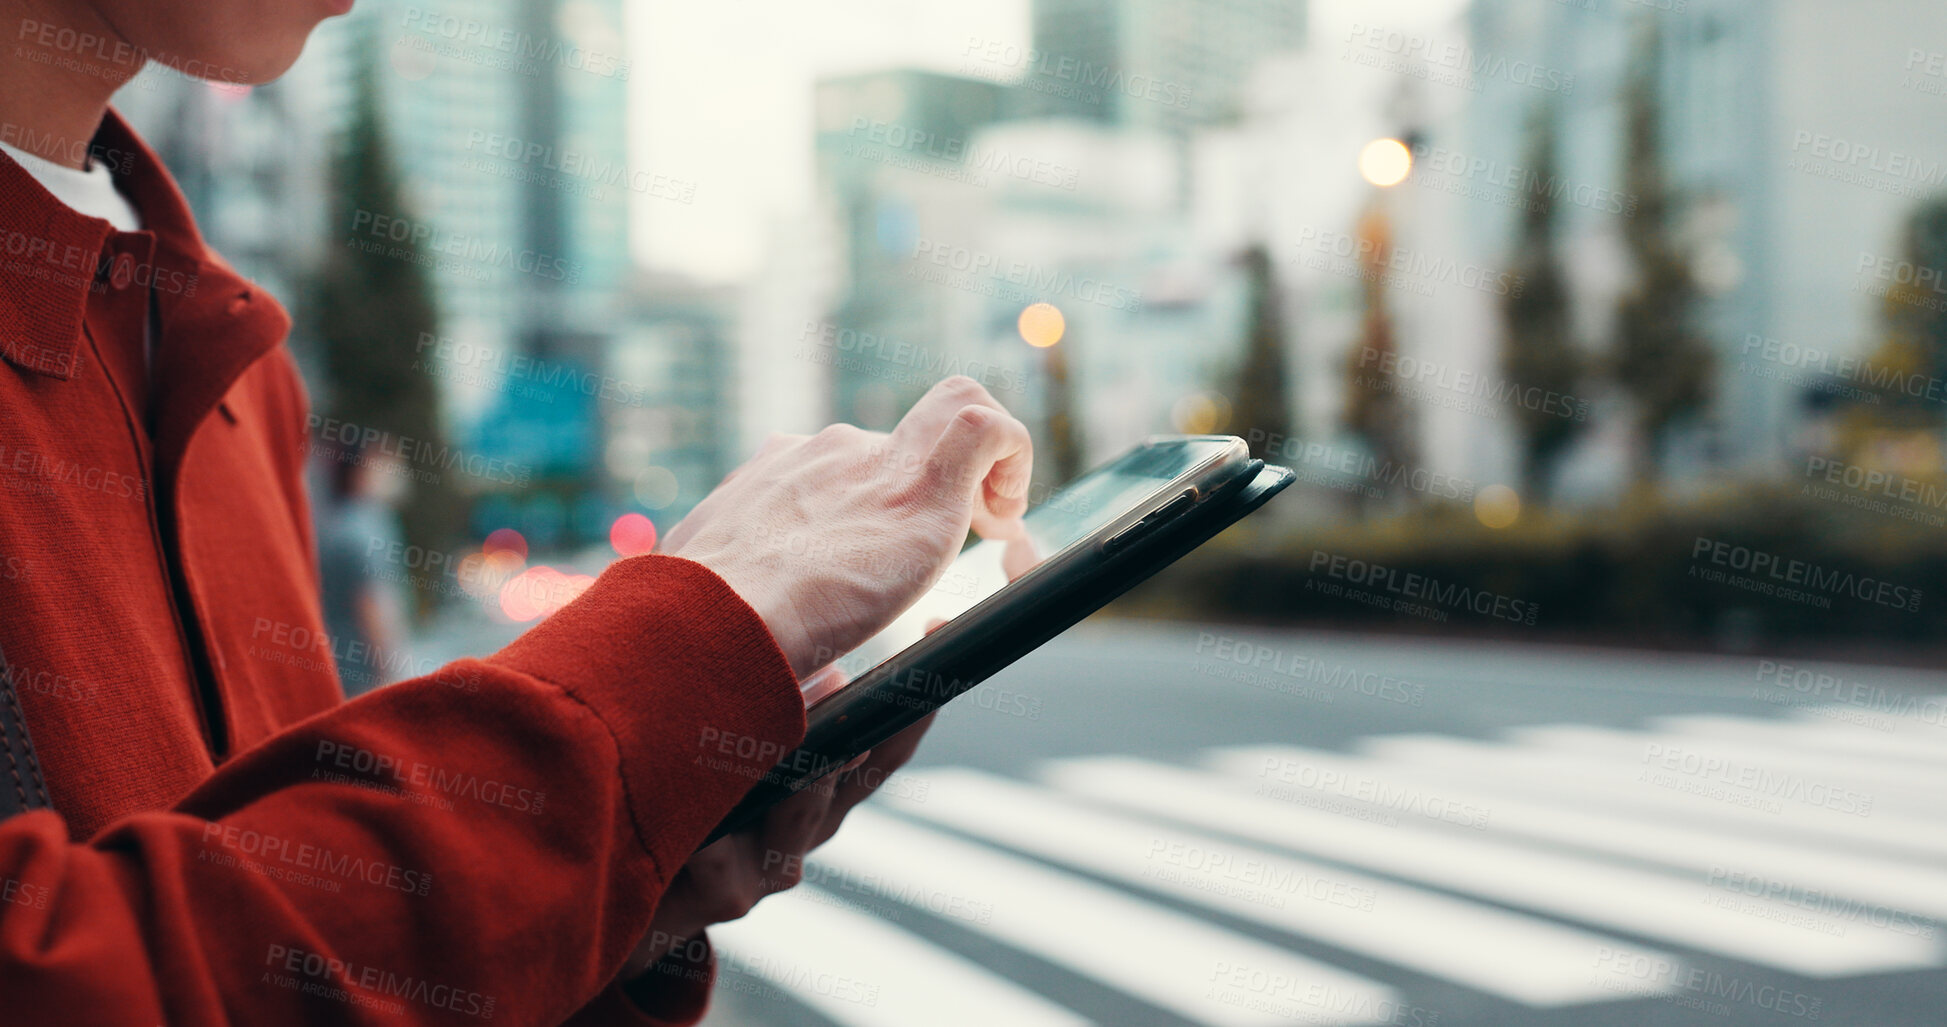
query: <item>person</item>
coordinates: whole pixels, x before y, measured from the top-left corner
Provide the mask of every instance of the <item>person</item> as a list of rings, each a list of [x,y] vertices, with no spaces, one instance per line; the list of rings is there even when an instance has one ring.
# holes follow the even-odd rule
[[[969,532],[1018,538],[1033,456],[1026,428],[969,378],[939,382],[886,434],[838,424],[810,436],[774,436],[668,533],[657,553],[618,560],[584,593],[498,653],[343,700],[320,616],[314,546],[302,483],[307,409],[279,305],[206,248],[169,174],[108,104],[113,91],[149,60],[236,83],[266,82],[291,65],[314,26],[350,0],[2,0],[11,50],[0,70],[0,522],[0,647],[8,712],[27,726],[39,758],[7,738],[12,805],[30,807],[0,822],[0,1007],[8,1024],[95,1027],[325,1023],[671,1024],[700,1018],[714,969],[705,930],[795,880],[802,856],[914,750],[917,729],[879,746],[827,786],[802,792],[750,828],[697,851],[714,825],[805,729],[800,682],[878,630],[936,581]]]
[[[315,447],[324,476],[324,499],[315,506],[315,523],[323,623],[344,694],[352,699],[390,681],[395,667],[411,666],[403,636],[408,601],[398,568],[387,568],[376,554],[403,551],[406,537],[395,509],[409,489],[409,469],[397,453],[360,442],[345,446],[329,445]]]

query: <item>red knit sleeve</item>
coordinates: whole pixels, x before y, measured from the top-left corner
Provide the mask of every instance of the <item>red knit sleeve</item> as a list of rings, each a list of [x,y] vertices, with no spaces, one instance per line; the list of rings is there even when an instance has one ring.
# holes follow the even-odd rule
[[[789,667],[757,616],[714,574],[690,561],[650,555],[617,562],[585,594],[499,654],[384,689],[299,723],[232,759],[172,810],[124,818],[87,841],[71,838],[58,814],[41,811],[0,823],[0,1004],[9,1022],[75,1025],[558,1024],[598,999],[640,937],[669,878],[757,777],[803,736],[803,708]]]

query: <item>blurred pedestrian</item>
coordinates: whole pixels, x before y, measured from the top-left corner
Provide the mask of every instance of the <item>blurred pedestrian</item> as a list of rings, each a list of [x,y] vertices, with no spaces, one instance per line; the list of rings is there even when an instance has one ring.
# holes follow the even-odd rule
[[[356,697],[396,678],[400,668],[411,667],[406,628],[411,599],[409,584],[416,572],[407,550],[398,511],[410,491],[409,469],[396,454],[368,443],[342,446],[327,443],[316,448],[323,464],[325,493],[316,510],[320,580],[325,628],[346,697]]]

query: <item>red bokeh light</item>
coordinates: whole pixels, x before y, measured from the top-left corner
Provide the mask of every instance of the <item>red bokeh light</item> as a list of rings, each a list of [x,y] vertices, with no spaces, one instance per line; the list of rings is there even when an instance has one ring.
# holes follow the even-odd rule
[[[658,537],[655,525],[648,517],[640,513],[630,512],[618,517],[612,525],[610,533],[611,544],[617,553],[625,557],[649,553],[653,550]]]
[[[519,532],[509,528],[501,528],[490,533],[481,545],[482,552],[489,555],[501,551],[512,552],[524,560],[528,555],[529,550],[526,540]]]

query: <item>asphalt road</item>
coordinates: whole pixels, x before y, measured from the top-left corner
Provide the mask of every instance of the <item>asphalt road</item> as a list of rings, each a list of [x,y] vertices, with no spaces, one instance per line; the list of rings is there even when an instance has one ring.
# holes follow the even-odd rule
[[[1741,659],[1096,622],[1070,633],[949,707],[914,765],[850,821],[800,888],[715,931],[722,967],[712,1025],[1211,1024],[1371,1023],[1416,1025],[1947,1024],[1947,674]]]

